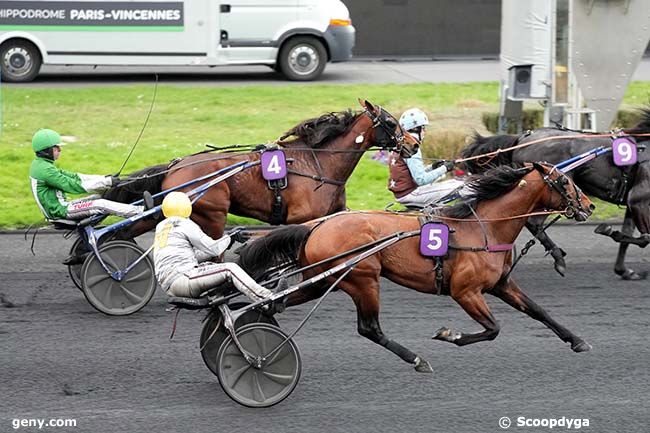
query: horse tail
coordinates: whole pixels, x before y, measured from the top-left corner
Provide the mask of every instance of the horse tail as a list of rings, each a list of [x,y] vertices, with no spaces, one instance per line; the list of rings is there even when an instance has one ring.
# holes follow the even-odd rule
[[[253,241],[247,244],[239,250],[239,255],[238,264],[256,280],[260,279],[270,268],[277,266],[296,263],[303,247],[311,232],[311,228],[303,225],[289,225],[281,228],[275,229],[269,234]]]
[[[106,199],[124,203],[132,202],[142,198],[142,192],[147,191],[153,194],[157,193],[161,191],[161,186],[167,172],[168,164],[162,164],[160,165],[152,166],[130,174],[116,186],[112,187],[104,193],[102,197]]]
[[[461,158],[467,158],[485,154],[510,147],[516,144],[519,139],[518,135],[497,135],[486,137],[482,136],[477,132],[475,132],[472,141],[461,153]],[[481,173],[490,168],[503,165],[508,165],[512,164],[512,152],[502,152],[493,157],[487,157],[484,159],[477,159],[464,162],[467,169],[473,173]]]

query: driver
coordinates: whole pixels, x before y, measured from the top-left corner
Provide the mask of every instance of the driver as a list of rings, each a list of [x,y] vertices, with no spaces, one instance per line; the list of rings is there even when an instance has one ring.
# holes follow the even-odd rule
[[[419,147],[417,152],[409,158],[403,158],[398,152],[391,152],[388,160],[390,173],[388,189],[393,193],[397,201],[402,205],[422,208],[428,204],[436,202],[463,186],[463,182],[458,180],[440,181],[446,173],[454,168],[454,161],[445,161],[441,164],[430,167],[424,164],[421,150]],[[429,121],[427,115],[418,108],[411,108],[402,114],[399,121],[401,127],[422,144]]]
[[[242,269],[236,263],[215,263],[207,260],[221,255],[233,241],[230,235],[225,235],[216,241],[202,231],[189,217],[192,211],[192,205],[188,196],[182,192],[175,191],[168,194],[162,202],[162,211],[166,219],[160,222],[156,227],[154,246],[154,260],[156,277],[162,288],[171,296],[198,298],[206,290],[230,280],[235,287],[254,302],[266,299],[274,293],[258,284]],[[278,285],[278,290],[284,290],[288,283],[283,278]]]
[[[71,201],[67,201],[64,193],[79,194],[100,192],[104,190],[117,185],[119,178],[114,176],[90,175],[70,172],[57,167],[54,163],[60,156],[63,144],[59,133],[49,129],[40,129],[32,137],[32,148],[36,155],[31,165],[29,173],[33,195],[43,215],[49,220],[64,219],[79,220],[98,214],[111,214],[126,218],[140,214],[145,210],[145,206],[136,206],[107,200],[92,196]],[[145,192],[146,209],[153,207],[153,201],[149,193]]]

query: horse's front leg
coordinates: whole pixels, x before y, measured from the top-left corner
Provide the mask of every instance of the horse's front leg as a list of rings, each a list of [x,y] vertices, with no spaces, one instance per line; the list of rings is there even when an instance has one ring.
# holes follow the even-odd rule
[[[645,247],[650,240],[647,235],[637,238],[634,237],[635,226],[631,209],[627,207],[621,231],[616,231],[612,230],[611,226],[605,223],[598,225],[595,230],[595,233],[604,235],[610,237],[615,241],[619,243],[619,247],[614,270],[616,274],[621,276],[625,280],[641,280],[647,278],[647,272],[638,273],[625,265],[625,259],[628,248],[631,243],[643,247]]]
[[[566,263],[564,259],[566,253],[562,248],[558,247],[545,231],[542,231],[546,217],[534,217],[529,219],[526,225],[527,229],[537,238],[544,247],[546,252],[554,259],[554,268],[561,276],[565,277],[566,267]]]
[[[641,280],[647,278],[647,272],[638,273],[625,265],[625,259],[628,248],[630,244],[627,242],[620,242],[614,270],[616,274],[620,276],[625,280]],[[621,231],[626,238],[633,237],[635,227],[630,208],[626,209],[625,217]]]
[[[352,297],[357,309],[357,317],[358,333],[364,337],[385,348],[392,352],[408,363],[413,364],[416,371],[423,373],[432,373],[433,370],[428,362],[423,358],[414,353],[405,347],[386,337],[381,329],[379,321],[379,311],[380,307],[379,296],[379,274],[374,278],[354,278],[341,282],[340,287]],[[363,287],[363,289],[358,289],[358,287]]]
[[[634,185],[630,190],[628,196],[628,205],[623,229],[623,233],[632,237],[634,233],[634,225],[639,230],[640,236],[634,239],[632,243],[644,249],[650,242],[650,165],[647,161],[638,166]],[[648,272],[635,273],[632,269],[627,269],[624,262],[626,252],[628,245],[622,243],[619,248],[615,270],[616,272],[621,271],[620,275],[625,279],[639,280],[647,278]],[[626,233],[626,223],[629,227]],[[629,218],[633,222],[628,222]]]
[[[479,342],[492,340],[496,338],[500,330],[500,326],[494,317],[480,290],[461,290],[457,290],[458,295],[454,295],[454,291],[452,289],[452,298],[464,309],[466,313],[485,328],[484,331],[476,333],[464,333],[453,330],[447,327],[443,327],[437,330],[431,338],[434,339],[449,342],[459,346],[462,346]]]
[[[541,322],[554,332],[562,341],[571,343],[571,349],[575,352],[581,352],[590,350],[591,346],[582,339],[554,320],[547,312],[528,297],[511,278],[506,282],[502,282],[493,288],[489,293],[499,298],[516,309]]]

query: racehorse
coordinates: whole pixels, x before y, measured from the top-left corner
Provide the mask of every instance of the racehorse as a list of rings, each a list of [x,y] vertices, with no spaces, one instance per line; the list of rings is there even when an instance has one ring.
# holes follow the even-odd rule
[[[483,332],[467,334],[441,327],[432,338],[462,346],[496,338],[500,328],[485,300],[484,293],[489,293],[546,325],[576,352],[588,351],[590,347],[585,341],[555,321],[540,307],[524,294],[509,274],[512,264],[512,244],[523,228],[528,214],[538,211],[557,210],[578,220],[585,220],[594,208],[592,203],[566,175],[548,165],[533,164],[519,169],[500,167],[475,178],[469,184],[472,191],[463,202],[448,208],[440,208],[434,219],[448,223],[451,231],[449,256],[443,262],[441,279],[436,278],[440,268],[431,259],[421,255],[419,250],[420,236],[409,237],[393,244],[362,261],[342,279],[338,287],[351,297],[357,309],[357,322],[359,334],[386,348],[422,372],[432,372],[430,365],[423,358],[384,335],[379,324],[379,301],[380,277],[385,277],[398,284],[421,292],[449,294],[470,316],[485,328]],[[398,232],[418,230],[421,225],[417,215],[367,211],[363,212],[344,212],[307,223],[274,230],[271,234],[251,242],[240,250],[240,265],[258,279],[266,270],[292,261],[299,267],[310,265]],[[297,305],[321,296],[327,284],[291,293],[286,302],[287,306]],[[326,265],[319,265],[303,273],[303,281],[351,257],[344,256]],[[336,275],[329,277],[329,285],[336,279]]]
[[[608,202],[625,206],[626,210],[622,230],[614,231],[605,223],[597,227],[596,233],[607,235],[620,244],[614,271],[625,280],[636,280],[646,278],[647,272],[638,273],[625,265],[625,257],[629,243],[644,248],[650,243],[650,163],[650,151],[638,153],[638,162],[633,166],[619,167],[614,164],[611,155],[603,155],[571,172],[571,177],[586,193]],[[485,137],[476,134],[473,142],[461,152],[461,158],[476,156],[537,140],[544,141],[510,151],[499,152],[493,159],[486,158],[464,162],[472,173],[480,173],[491,167],[503,164],[517,166],[529,161],[546,161],[550,163],[556,163],[600,146],[611,146],[612,138],[553,128],[541,128],[525,136],[507,135],[500,135]],[[557,271],[563,274],[565,266],[563,258],[564,252],[542,231],[538,236],[545,247],[555,259]],[[624,134],[650,134],[650,108],[641,109],[639,123],[632,128],[623,130]],[[528,227],[532,233],[538,233],[544,222],[544,218],[531,219]],[[650,140],[650,136],[638,136],[638,144]],[[640,237],[634,237],[635,226],[640,232]],[[550,137],[557,137],[557,139],[546,139]]]
[[[365,151],[373,146],[396,150],[408,157],[416,151],[419,143],[408,134],[404,134],[395,118],[379,106],[360,100],[364,111],[355,114],[350,111],[326,114],[318,118],[306,120],[285,133],[280,143],[288,160],[293,159],[293,163],[288,165],[288,186],[278,191],[282,205],[282,219],[273,223],[299,223],[346,209],[345,184]],[[241,172],[209,189],[205,195],[194,204],[191,217],[210,237],[217,238],[222,235],[228,212],[270,222],[272,214],[272,205],[278,198],[262,177],[260,167],[256,166]],[[260,159],[260,153],[235,154],[205,152],[184,158],[170,167],[163,165],[150,167],[130,175],[122,185],[107,191],[106,198],[123,202],[137,200],[145,190],[154,193],[179,185],[245,160],[255,161]],[[122,236],[126,238],[134,237],[151,229],[156,222],[149,220],[132,225]]]

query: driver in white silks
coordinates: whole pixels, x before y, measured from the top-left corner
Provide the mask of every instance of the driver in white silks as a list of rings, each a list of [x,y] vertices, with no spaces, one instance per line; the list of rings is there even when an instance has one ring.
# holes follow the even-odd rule
[[[431,166],[424,163],[420,148],[416,153],[409,158],[404,158],[397,152],[391,152],[388,160],[390,173],[388,189],[393,193],[397,201],[402,205],[422,208],[429,204],[434,203],[458,190],[463,186],[464,182],[454,179],[446,181],[440,181],[446,174],[454,168],[455,162],[447,161],[440,165]],[[426,127],[429,123],[427,115],[418,108],[411,108],[403,113],[399,119],[400,127],[422,143],[426,132]]]
[[[243,270],[236,263],[215,263],[208,260],[222,255],[228,248],[233,240],[227,234],[216,241],[203,232],[198,225],[189,218],[193,207],[188,196],[181,192],[171,192],[163,200],[162,211],[166,219],[157,224],[154,243],[154,260],[156,277],[162,288],[171,296],[198,298],[204,291],[230,280],[236,288],[254,302],[268,298],[273,292],[258,284]]]

